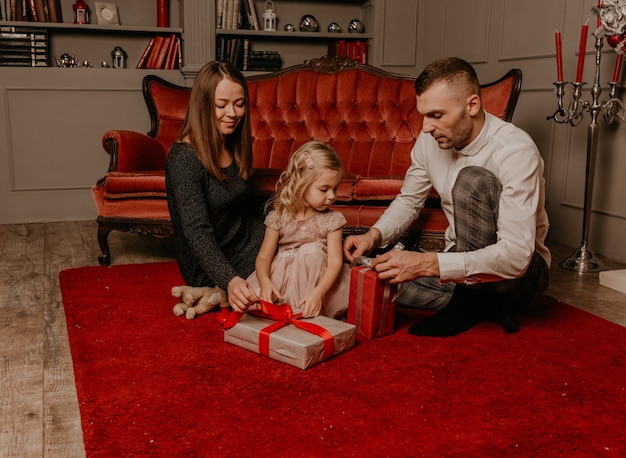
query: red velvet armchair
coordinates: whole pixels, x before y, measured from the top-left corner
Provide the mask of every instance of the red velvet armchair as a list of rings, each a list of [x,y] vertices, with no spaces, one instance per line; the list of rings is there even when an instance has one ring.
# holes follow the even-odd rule
[[[276,180],[292,153],[303,143],[313,138],[329,143],[342,157],[346,175],[340,186],[335,208],[343,212],[348,222],[344,233],[357,233],[368,229],[400,190],[404,174],[410,163],[410,152],[422,125],[422,119],[415,107],[414,77],[390,73],[346,59],[322,57],[274,73],[248,77],[255,172],[251,182],[258,193],[268,197],[273,193]],[[101,264],[110,264],[110,254],[107,239],[111,230],[126,231],[163,237],[173,234],[167,207],[164,174],[166,154],[182,126],[191,89],[174,85],[154,75],[147,75],[143,82],[143,92],[151,119],[151,129],[147,135],[130,131],[108,131],[103,136],[103,145],[110,157],[109,170],[92,190],[98,213],[98,239],[102,254],[98,257]],[[438,204],[437,196],[433,193],[428,205],[408,231],[404,240],[411,249],[441,250],[447,222]],[[483,103],[487,111],[510,122],[521,88],[521,70],[513,69],[497,81],[482,86]]]

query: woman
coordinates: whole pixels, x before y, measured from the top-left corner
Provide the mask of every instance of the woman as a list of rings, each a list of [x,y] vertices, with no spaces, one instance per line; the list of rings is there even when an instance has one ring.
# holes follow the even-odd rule
[[[181,300],[173,312],[180,314],[192,306],[198,314],[210,309],[209,298],[219,291],[215,287],[226,291],[230,306],[237,311],[244,311],[258,299],[246,279],[254,270],[254,263],[263,238],[263,204],[251,192],[248,183],[252,170],[252,156],[248,93],[245,78],[237,68],[226,62],[210,62],[201,69],[195,79],[185,120],[178,138],[169,152],[166,167],[166,180],[168,204],[173,226],[179,268],[187,286],[173,287],[172,294]]]

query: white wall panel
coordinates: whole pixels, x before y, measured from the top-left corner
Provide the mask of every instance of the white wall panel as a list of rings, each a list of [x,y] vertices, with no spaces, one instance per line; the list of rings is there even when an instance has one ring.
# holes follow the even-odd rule
[[[121,128],[146,132],[149,128],[145,121],[146,108],[140,91],[115,91],[94,89],[88,90],[34,89],[6,88],[7,99],[12,180],[11,191],[50,190],[89,188],[104,175],[108,165],[108,156],[101,146],[101,137],[105,130]],[[120,124],[120,107],[124,107],[126,119],[132,120],[129,124]],[[41,151],[42,144],[47,145],[48,151]]]
[[[555,53],[555,30],[563,30],[563,25],[565,6],[565,0],[526,0],[522,2],[515,0],[505,0],[501,25],[500,59],[507,60],[541,57],[553,57]]]
[[[381,13],[383,17],[382,25],[383,29],[382,58],[382,67],[410,67],[414,68],[416,64],[417,29],[418,5],[417,1],[397,0],[384,0]]]
[[[489,33],[491,17],[491,0],[474,0],[470,2],[463,0],[444,0],[444,18],[442,32],[442,56],[459,56],[472,63],[488,62],[489,44]]]

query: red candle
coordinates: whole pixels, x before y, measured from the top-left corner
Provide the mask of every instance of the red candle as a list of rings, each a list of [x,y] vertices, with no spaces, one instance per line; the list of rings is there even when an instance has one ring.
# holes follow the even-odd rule
[[[578,68],[577,66],[576,82],[580,83],[582,80],[583,71],[585,56],[586,46],[588,31],[588,25],[586,22],[582,27],[580,44],[579,51]]]
[[[598,10],[597,27],[598,28],[600,28],[602,24],[601,23],[601,19],[599,11]],[[597,2],[597,6],[599,10],[602,6],[602,0],[598,0]]]
[[[623,54],[619,53],[618,53],[615,65],[613,76],[611,81],[614,82],[618,82],[621,70],[623,59]]]
[[[563,79],[562,56],[562,46],[561,33],[557,30],[555,33],[556,47],[557,69],[557,81],[562,83]]]
[[[169,27],[169,0],[157,0],[157,27]]]

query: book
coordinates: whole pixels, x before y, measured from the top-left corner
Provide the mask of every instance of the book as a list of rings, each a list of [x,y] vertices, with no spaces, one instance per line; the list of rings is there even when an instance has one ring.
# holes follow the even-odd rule
[[[224,27],[224,20],[225,0],[215,0],[217,1],[216,10],[216,29],[223,29]]]
[[[242,65],[243,49],[243,39],[239,38],[233,39],[233,46],[230,58],[230,62],[238,68],[241,69]]]
[[[177,38],[177,54],[178,62],[175,68],[181,68],[183,67],[182,50],[181,39],[179,35]]]
[[[61,0],[47,0],[49,13],[50,21],[56,23],[63,23],[62,15]]]
[[[17,20],[22,21],[28,21],[30,16],[29,11],[30,9],[29,4],[29,0],[21,0],[20,4],[21,4],[20,10],[21,10],[20,18]]]
[[[7,66],[30,67],[48,67],[49,65],[47,61],[35,61],[31,60],[17,61],[6,61],[0,60],[0,66]]]
[[[249,22],[249,17],[245,8],[245,5],[248,5],[247,0],[238,0],[238,20],[237,29],[250,29]]]
[[[44,22],[46,21],[45,17],[45,13],[44,9],[43,0],[31,0],[34,1],[35,13],[34,17],[36,18],[35,20],[39,22]]]
[[[164,60],[163,65],[161,68],[166,69],[170,68],[169,65],[173,58],[173,54],[176,52],[177,42],[177,35],[173,33],[170,37],[170,42],[168,48],[167,53]]]
[[[260,30],[260,28],[256,11],[254,0],[247,0],[250,8],[250,12],[252,19],[254,27],[254,30]]]
[[[240,28],[240,0],[233,0],[233,9],[231,23],[231,29],[236,29]]]
[[[39,54],[41,53],[33,53],[28,51],[21,53],[5,53],[0,50],[0,61],[6,62],[30,60],[35,61],[48,61],[48,57],[47,53]]]
[[[155,37],[152,37],[149,42],[141,57],[140,58],[136,67],[138,69],[145,68],[147,61],[155,41]]]
[[[38,22],[37,11],[36,4],[36,0],[26,0],[28,3],[27,8],[28,6],[28,17],[31,22]]]
[[[170,43],[172,39],[170,36],[164,36],[161,45],[159,49],[157,57],[152,68],[159,69],[163,68],[164,64],[169,48]]]
[[[224,19],[224,24],[223,28],[226,29],[231,29],[232,20],[233,16],[233,12],[234,0],[225,0]]]
[[[246,27],[245,28],[252,30],[256,30],[254,25],[254,21],[252,17],[252,13],[250,7],[250,3],[246,0],[241,0],[242,4],[242,9],[245,20]]]
[[[163,43],[163,36],[159,35],[155,36],[155,41],[151,51],[147,62],[145,68],[150,69],[154,69],[156,61],[158,57],[161,47]]]
[[[245,72],[248,68],[248,61],[249,53],[250,41],[248,38],[244,38],[243,52],[242,65],[241,70]]]
[[[43,5],[43,17],[45,22],[52,22],[50,21],[49,8],[49,0],[41,0]]]
[[[173,44],[172,51],[167,61],[165,69],[173,69],[177,68],[178,61],[178,57],[180,50],[180,37],[173,35]]]

